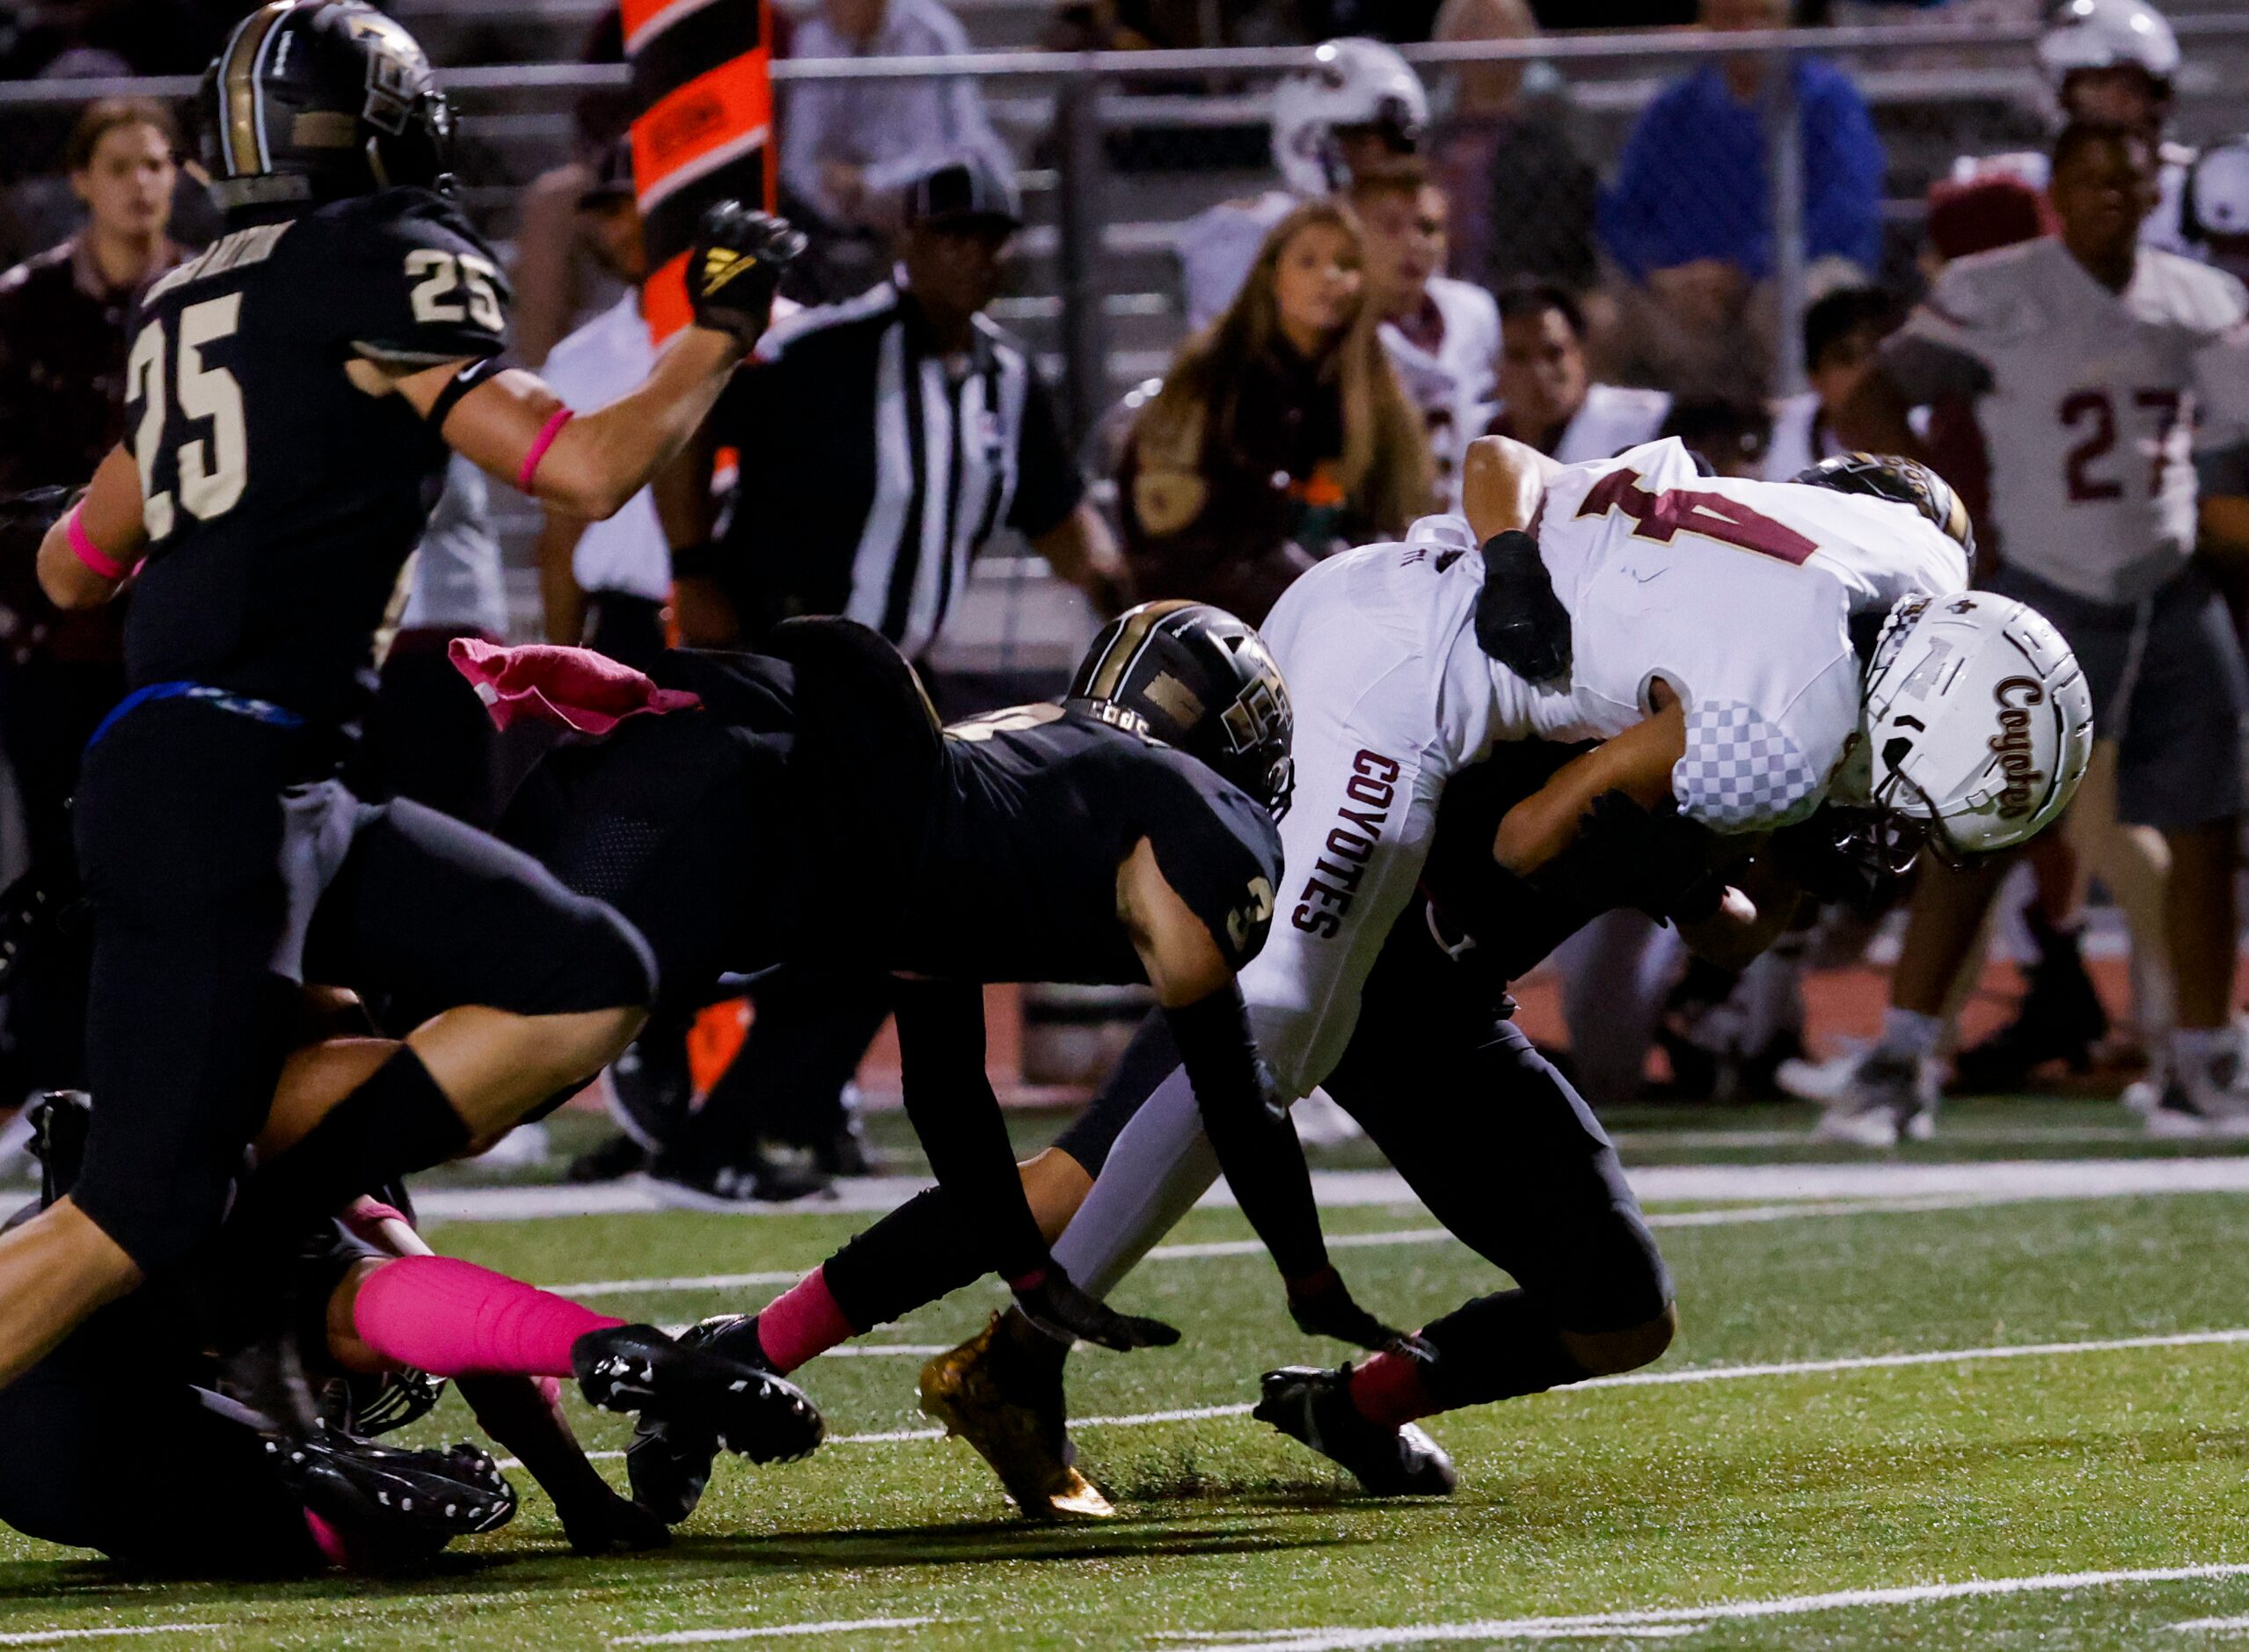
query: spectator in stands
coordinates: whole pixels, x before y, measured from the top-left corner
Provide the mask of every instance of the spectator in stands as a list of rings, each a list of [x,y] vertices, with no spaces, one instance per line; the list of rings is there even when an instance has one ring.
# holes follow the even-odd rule
[[[1585,315],[1574,296],[1560,287],[1535,282],[1516,284],[1501,294],[1502,348],[1498,376],[1500,411],[1491,431],[1522,441],[1566,464],[1600,459],[1655,437],[1669,409],[1670,398],[1665,392],[1592,382],[1587,359]]]
[[[1629,322],[1638,356],[1674,387],[1740,393],[1746,348],[1756,333],[1747,319],[1754,289],[1773,271],[1770,145],[1766,125],[1768,59],[1744,53],[1709,62],[1666,87],[1641,114],[1598,208],[1602,245],[1632,283]],[[1878,267],[1880,252],[1880,191],[1887,163],[1864,99],[1842,70],[1801,54],[1790,59],[1803,159],[1805,254],[1810,261],[1841,260],[1844,278],[1864,280]],[[1785,28],[1788,0],[1702,0],[1702,26],[1718,32]]]
[[[588,647],[643,669],[666,645],[665,615],[671,588],[670,554],[651,490],[644,490],[610,519],[590,523],[549,505],[537,545],[545,634],[550,641]],[[543,373],[558,395],[574,407],[602,406],[643,381],[655,361],[655,348],[641,311],[639,284],[646,272],[641,220],[633,191],[629,146],[621,142],[610,149],[602,169],[577,202],[581,232],[590,254],[625,289],[618,300],[553,347]]]
[[[1379,336],[1406,393],[1423,416],[1441,493],[1449,505],[1457,505],[1460,470],[1467,442],[1484,431],[1494,410],[1495,376],[1501,332],[1497,305],[1486,289],[1439,274],[1446,263],[1449,203],[1418,161],[1406,160],[1355,173],[1348,199],[1362,224],[1366,300],[1379,322]]]
[[[606,306],[615,296],[582,234],[576,202],[595,183],[603,158],[625,135],[632,110],[627,91],[596,88],[581,92],[573,107],[573,153],[571,159],[543,173],[528,186],[522,198],[512,276],[511,335],[515,355],[529,367],[543,368],[551,349],[591,311]],[[589,66],[624,61],[621,11],[608,6],[597,16],[582,45],[580,60]]]
[[[64,150],[69,179],[87,215],[84,229],[66,241],[0,276],[0,493],[84,483],[120,433],[129,318],[137,289],[183,255],[167,234],[178,135],[170,112],[156,102],[126,99],[97,100],[80,113]],[[71,852],[68,799],[76,781],[78,757],[94,727],[123,691],[120,614],[106,610],[62,615],[46,601],[27,556],[0,570],[0,617],[8,651],[0,669],[0,724],[21,796],[33,865],[69,865]],[[35,974],[19,989],[12,1022],[30,1088],[66,1087],[82,1083],[84,1006],[76,984],[84,966],[60,959],[51,976]]]
[[[1388,362],[1364,289],[1361,230],[1347,207],[1325,199],[1301,204],[1268,233],[1246,282],[1226,313],[1182,349],[1157,396],[1143,412],[1128,445],[1119,485],[1128,565],[1140,596],[1209,601],[1257,624],[1287,585],[1319,557],[1347,544],[1397,535],[1434,502],[1433,470],[1421,424]]]
[[[1898,302],[1883,289],[1852,286],[1829,293],[1807,307],[1803,321],[1803,351],[1808,389],[1775,406],[1764,473],[1767,479],[1788,480],[1825,458],[1849,450],[1835,430],[1836,420],[1870,369],[1880,344],[1903,318]]]
[[[1764,476],[1772,428],[1771,413],[1761,400],[1710,397],[1675,398],[1657,434],[1659,438],[1676,438],[1719,476],[1758,480]]]
[[[1347,188],[1356,172],[1417,154],[1430,115],[1426,91],[1414,71],[1393,48],[1370,40],[1326,40],[1318,48],[1312,69],[1284,79],[1274,91],[1271,139],[1272,158],[1285,187],[1209,208],[1182,227],[1179,245],[1189,326],[1200,333],[1231,306],[1273,229],[1303,202]]]
[[[1599,179],[1572,145],[1554,112],[1531,93],[1535,76],[1557,91],[1560,83],[1545,65],[1508,62],[1461,65],[1453,71],[1449,108],[1439,124],[1430,151],[1432,174],[1455,208],[1449,271],[1494,290],[1522,278],[1550,281],[1583,293],[1598,277],[1593,231]],[[1527,0],[1448,0],[1436,19],[1435,39],[1444,42],[1532,39],[1538,30]]]
[[[996,172],[1012,172],[1013,158],[990,123],[977,83],[970,79],[799,83],[788,91],[781,123],[780,173],[792,215],[808,228],[845,232],[889,230],[898,223],[898,205],[906,185],[941,156],[975,155]],[[961,25],[936,0],[823,0],[818,15],[806,21],[796,35],[791,55],[800,58],[944,56],[964,55],[972,49]]]

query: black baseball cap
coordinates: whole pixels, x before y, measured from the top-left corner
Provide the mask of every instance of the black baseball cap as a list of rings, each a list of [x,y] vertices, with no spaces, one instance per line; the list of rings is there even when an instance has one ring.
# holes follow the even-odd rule
[[[981,226],[1000,226],[1011,231],[1022,227],[1020,207],[1011,179],[1001,173],[989,159],[980,154],[963,154],[939,160],[913,178],[906,186],[902,216],[907,228],[920,227],[971,229]]]

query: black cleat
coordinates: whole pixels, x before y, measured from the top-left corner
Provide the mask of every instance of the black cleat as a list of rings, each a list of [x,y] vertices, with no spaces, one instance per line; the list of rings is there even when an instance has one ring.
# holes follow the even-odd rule
[[[668,1206],[720,1211],[735,1210],[760,1204],[785,1203],[831,1192],[833,1178],[811,1165],[792,1164],[759,1152],[746,1166],[707,1166],[685,1163],[679,1154],[659,1154],[648,1166],[649,1189]]]
[[[2040,955],[2026,966],[2027,988],[2012,1020],[1955,1057],[1953,1091],[1979,1093],[2014,1090],[2026,1085],[2034,1069],[2048,1062],[2060,1061],[2072,1072],[2083,1073],[2091,1067],[2093,1049],[2110,1028],[2107,1015],[2083,962],[2080,930],[2051,926],[2034,904],[2023,914]]]
[[[516,1511],[516,1494],[487,1453],[465,1443],[444,1450],[402,1451],[383,1447],[340,1432],[324,1430],[307,1435],[268,1434],[264,1436],[265,1460],[277,1477],[314,1514],[344,1538],[355,1567],[406,1566],[430,1559],[456,1538],[488,1532],[506,1524]]]
[[[691,1516],[706,1488],[719,1448],[717,1435],[709,1428],[649,1413],[642,1414],[625,1456],[634,1502],[669,1524],[678,1524]],[[770,1370],[756,1335],[756,1315],[723,1314],[705,1319],[680,1334],[679,1346],[708,1350],[762,1371]]]
[[[1458,1480],[1449,1456],[1421,1429],[1412,1422],[1393,1429],[1369,1421],[1355,1408],[1349,1393],[1350,1368],[1327,1369],[1297,1366],[1267,1371],[1261,1378],[1262,1396],[1252,1414],[1350,1471],[1368,1492],[1377,1496],[1440,1496],[1452,1494]]]
[[[617,1181],[645,1169],[650,1158],[646,1149],[624,1131],[618,1131],[569,1160],[564,1180],[572,1184],[594,1184]]]
[[[810,1454],[822,1439],[825,1429],[816,1407],[799,1388],[770,1372],[727,1356],[708,1344],[675,1341],[651,1326],[624,1326],[588,1333],[573,1344],[573,1363],[581,1391],[588,1401],[602,1410],[637,1414],[697,1436],[708,1432],[722,1448],[760,1462],[792,1460]]]

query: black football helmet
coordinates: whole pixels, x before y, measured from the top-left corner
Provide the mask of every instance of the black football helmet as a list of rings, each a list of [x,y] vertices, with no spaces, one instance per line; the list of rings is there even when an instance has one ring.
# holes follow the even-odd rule
[[[1293,789],[1293,714],[1283,677],[1254,628],[1213,605],[1161,600],[1134,606],[1105,627],[1083,661],[1062,702],[1067,709],[1165,743],[1194,757],[1268,808],[1276,820],[1286,813]]]
[[[1793,482],[1908,504],[1963,546],[1972,574],[1976,555],[1973,529],[1965,506],[1950,485],[1926,465],[1900,457],[1853,452],[1830,457],[1793,477]]]
[[[450,183],[451,113],[420,46],[403,26],[361,0],[272,0],[239,22],[205,76],[199,100],[201,156],[215,201],[223,211],[274,204],[317,204],[404,185],[444,190]]]

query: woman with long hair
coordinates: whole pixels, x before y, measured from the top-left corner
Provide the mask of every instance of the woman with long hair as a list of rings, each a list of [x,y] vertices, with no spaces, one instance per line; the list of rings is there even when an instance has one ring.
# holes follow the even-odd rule
[[[1270,230],[1239,296],[1209,329],[1185,345],[1162,389],[1135,422],[1121,465],[1120,496],[1128,562],[1139,595],[1210,602],[1257,624],[1294,577],[1337,546],[1397,535],[1434,505],[1434,471],[1420,419],[1400,389],[1376,333],[1378,318],[1362,300],[1361,231],[1347,206],[1323,199],[1302,205]]]

